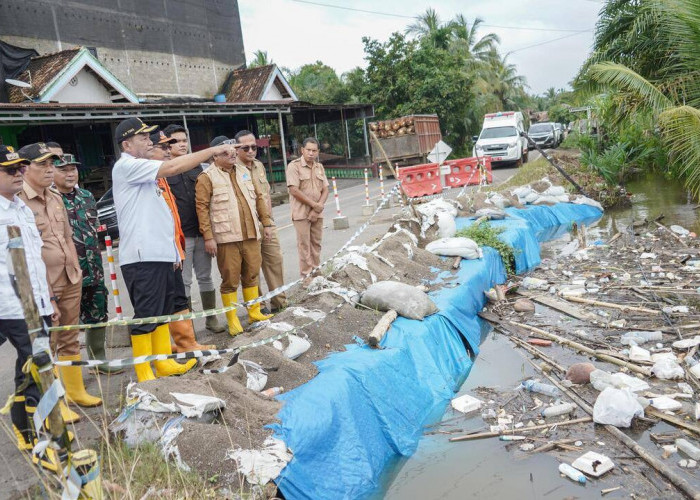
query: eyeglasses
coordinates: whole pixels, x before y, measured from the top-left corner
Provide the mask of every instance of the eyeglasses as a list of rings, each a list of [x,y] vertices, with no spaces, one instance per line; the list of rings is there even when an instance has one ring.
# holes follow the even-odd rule
[[[20,164],[22,165],[14,166],[2,167],[0,170],[4,171],[7,174],[12,177],[14,177],[19,171],[22,175],[26,172],[27,166],[26,164]]]
[[[257,151],[257,145],[245,145],[243,146],[239,146],[239,149],[244,151],[247,152],[252,150],[253,151]]]

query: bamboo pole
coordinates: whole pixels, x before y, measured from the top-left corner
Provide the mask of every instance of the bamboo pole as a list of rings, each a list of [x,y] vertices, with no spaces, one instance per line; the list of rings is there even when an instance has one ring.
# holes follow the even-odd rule
[[[550,428],[567,426],[581,423],[592,422],[592,417],[582,417],[582,418],[571,420],[532,426],[528,427],[522,427],[518,429],[513,429],[496,432],[488,432],[454,437],[449,439],[450,442],[456,442],[502,436],[500,435],[519,434],[525,432]]]
[[[568,301],[609,308],[616,309],[623,311],[640,312],[648,314],[658,315],[662,313],[657,310],[650,309],[642,307],[621,305],[607,302],[583,298],[575,296],[562,295],[562,297]]]
[[[651,370],[613,357],[606,354],[601,353],[582,344],[548,332],[544,330],[524,324],[513,321],[507,321],[512,325],[534,332],[547,338],[563,345],[568,346],[585,353],[594,356],[599,359],[621,366],[625,367],[632,371],[642,374],[648,377],[652,375]]]
[[[9,251],[18,288],[18,292],[28,329],[31,342],[33,346],[36,336],[48,337],[48,333],[45,329],[44,324],[35,301],[20,228],[16,226],[7,226],[9,241]],[[66,457],[69,445],[70,445],[58,404],[50,412],[48,419],[52,440],[59,446],[58,455],[63,461]],[[50,355],[46,350],[38,353],[33,353],[33,363],[39,367],[40,388],[42,393],[50,388],[55,380],[54,371],[50,368],[52,363]],[[62,474],[62,468],[59,468],[59,475]]]

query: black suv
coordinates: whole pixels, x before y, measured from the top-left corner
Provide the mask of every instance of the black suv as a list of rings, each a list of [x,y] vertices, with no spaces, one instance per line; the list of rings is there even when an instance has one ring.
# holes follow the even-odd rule
[[[104,241],[104,236],[108,234],[114,240],[119,239],[119,232],[117,218],[112,189],[110,188],[97,202],[97,213],[99,225],[98,230],[98,234],[100,241]]]

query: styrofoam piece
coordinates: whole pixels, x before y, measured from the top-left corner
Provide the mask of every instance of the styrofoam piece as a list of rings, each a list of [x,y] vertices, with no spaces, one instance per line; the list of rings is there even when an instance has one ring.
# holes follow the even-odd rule
[[[659,410],[664,411],[676,411],[682,408],[682,404],[674,399],[667,396],[661,396],[650,399],[651,406]]]
[[[590,451],[577,458],[572,464],[573,467],[590,476],[595,477],[599,477],[613,469],[615,466],[611,459],[604,455],[591,451]]]
[[[466,394],[451,400],[451,406],[456,410],[466,414],[480,409],[483,403],[484,402],[474,397]]]

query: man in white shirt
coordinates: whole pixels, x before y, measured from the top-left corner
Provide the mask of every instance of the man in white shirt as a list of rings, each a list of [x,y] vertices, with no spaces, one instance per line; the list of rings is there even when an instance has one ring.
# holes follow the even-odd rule
[[[123,121],[116,127],[115,138],[123,153],[112,169],[114,199],[120,232],[119,259],[121,269],[134,310],[134,318],[139,318],[172,314],[175,287],[173,268],[182,265],[175,241],[175,222],[157,183],[158,178],[169,177],[191,170],[215,155],[225,153],[234,146],[225,144],[165,161],[152,160],[153,144],[149,136],[158,127],[145,125],[139,118],[133,117]],[[134,356],[172,353],[168,324],[146,324],[133,326],[130,331]],[[136,364],[135,371],[139,382],[165,376],[185,374],[197,363],[193,359],[182,365],[173,360],[155,361],[156,376],[148,363]]]
[[[46,269],[41,255],[42,241],[35,222],[34,214],[16,194],[23,189],[23,175],[29,163],[27,159],[22,158],[10,147],[0,145],[0,344],[9,341],[17,351],[17,359],[15,365],[15,395],[11,410],[11,419],[19,450],[28,451],[32,449],[35,436],[29,420],[35,411],[40,397],[39,391],[31,376],[23,373],[22,368],[31,354],[32,350],[23,308],[16,290],[9,255],[9,247],[8,226],[18,226],[20,229],[35,301],[40,314],[47,325],[59,319],[60,313],[51,294],[46,275]],[[26,377],[28,384],[24,389],[19,390]]]

